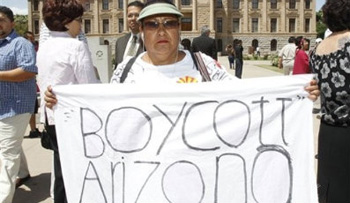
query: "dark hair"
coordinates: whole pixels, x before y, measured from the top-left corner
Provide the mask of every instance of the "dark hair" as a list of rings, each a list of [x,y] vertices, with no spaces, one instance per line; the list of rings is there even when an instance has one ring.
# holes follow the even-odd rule
[[[181,45],[183,45],[184,49],[187,50],[191,50],[191,41],[187,38],[181,40]]]
[[[10,20],[12,23],[14,20],[14,16],[12,10],[9,8],[4,6],[0,6],[0,13],[2,13],[6,15]]]
[[[291,36],[293,37],[291,37],[288,39],[288,43],[295,43],[295,39],[296,41],[295,37]]]
[[[172,1],[168,0],[148,0],[145,5],[145,7],[155,3],[167,3],[172,5],[175,6]]]
[[[324,4],[322,8],[323,16],[323,21],[328,27],[332,32],[342,31],[345,30],[350,29],[350,1],[348,0],[327,0],[325,4]]]
[[[49,30],[54,31],[67,31],[67,29],[65,25],[71,22],[75,19],[82,16],[84,11],[84,9],[81,3],[80,3],[76,0],[45,0],[44,3],[42,11],[44,19],[44,21]]]
[[[134,2],[130,2],[127,6],[128,7],[133,6],[143,9],[145,5],[141,2],[139,1],[132,1]]]
[[[295,44],[297,47],[297,49],[301,49],[301,48],[303,44],[304,40],[303,36],[298,36],[295,40]]]

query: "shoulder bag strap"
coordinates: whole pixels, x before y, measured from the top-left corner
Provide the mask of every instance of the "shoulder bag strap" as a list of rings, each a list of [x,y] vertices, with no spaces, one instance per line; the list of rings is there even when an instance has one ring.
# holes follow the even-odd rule
[[[197,64],[197,67],[203,79],[203,82],[210,82],[211,80],[209,73],[208,74],[207,66],[205,65],[201,55],[199,52],[195,52],[194,55],[195,60]]]
[[[126,79],[129,72],[132,66],[136,59],[136,57],[132,57],[128,62],[125,67],[122,73],[122,75],[120,79],[120,83],[124,83],[125,79]]]

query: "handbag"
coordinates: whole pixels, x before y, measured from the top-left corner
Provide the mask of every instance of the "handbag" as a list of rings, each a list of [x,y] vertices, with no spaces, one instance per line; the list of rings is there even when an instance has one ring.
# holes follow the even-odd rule
[[[50,136],[45,129],[42,131],[41,140],[41,146],[46,149],[53,150]]]

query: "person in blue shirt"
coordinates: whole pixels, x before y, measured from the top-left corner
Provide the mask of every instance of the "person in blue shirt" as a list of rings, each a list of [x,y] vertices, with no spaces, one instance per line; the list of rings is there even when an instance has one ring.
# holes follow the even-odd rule
[[[14,29],[14,18],[13,13],[8,7],[0,6],[0,189],[0,202],[4,203],[8,203],[12,202],[15,189],[15,181],[19,170],[20,160],[20,156],[22,149],[21,145],[30,117],[34,110],[36,92],[35,77],[37,71],[34,48],[30,42],[22,37],[18,36]]]

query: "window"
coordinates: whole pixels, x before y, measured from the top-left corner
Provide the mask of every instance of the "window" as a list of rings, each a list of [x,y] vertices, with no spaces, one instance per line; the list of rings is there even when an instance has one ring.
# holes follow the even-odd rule
[[[222,0],[217,0],[216,3],[216,7],[219,8],[223,8]]]
[[[258,9],[259,1],[260,0],[252,0],[252,9]]]
[[[109,0],[103,0],[102,3],[102,9],[104,10],[108,10],[109,8]]]
[[[118,0],[118,7],[119,9],[123,9],[124,5],[124,0]]]
[[[252,18],[252,32],[258,32],[258,18]]]
[[[272,10],[273,9],[277,9],[277,0],[271,0],[270,4],[271,3],[270,5]]]
[[[34,20],[34,34],[39,34],[39,20]]]
[[[33,1],[33,5],[34,9],[33,7],[34,11],[38,11],[39,4],[39,0],[35,0]]]
[[[191,1],[189,0],[181,0],[181,5],[190,5],[191,3]]]
[[[238,18],[234,18],[233,21],[233,27],[232,25],[233,29],[232,32],[235,33],[239,33],[240,27],[240,19]]]
[[[233,9],[239,9],[240,7],[240,0],[233,0]]]
[[[181,19],[181,30],[184,31],[191,31],[192,29],[192,19],[187,17],[185,17]]]
[[[296,7],[296,0],[289,0],[289,9],[295,9]]]
[[[217,51],[220,51],[218,52],[223,51],[223,46],[222,39],[217,39]]]
[[[103,19],[103,33],[109,33],[109,20],[107,19]]]
[[[305,26],[304,24],[305,28],[304,26],[304,31],[308,33],[309,31],[310,33],[310,19],[305,19]]]
[[[290,33],[294,33],[295,31],[295,19],[289,19],[289,31]]]
[[[222,18],[217,18],[217,23],[216,21],[217,25],[215,26],[217,26],[216,30],[218,31],[216,32],[222,33],[223,28],[223,24],[221,23],[223,23]]]
[[[119,18],[118,23],[119,21],[118,26],[118,32],[121,33],[123,32],[124,26],[124,22],[123,18]]]
[[[277,41],[278,40],[274,39],[272,41],[271,39],[270,48],[271,51],[276,51],[277,49]]]
[[[305,0],[305,9],[310,9],[311,8],[310,4],[311,4],[310,0]]]
[[[91,10],[90,3],[88,2],[86,2],[84,6],[84,10],[86,11],[90,11]]]
[[[85,19],[84,22],[84,33],[89,34],[87,33],[91,33],[91,20],[89,19]]]
[[[270,21],[270,32],[277,32],[277,19],[276,18],[272,18]]]

